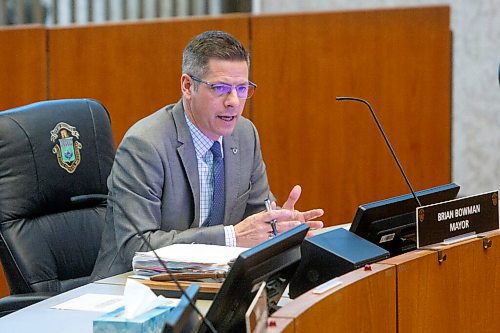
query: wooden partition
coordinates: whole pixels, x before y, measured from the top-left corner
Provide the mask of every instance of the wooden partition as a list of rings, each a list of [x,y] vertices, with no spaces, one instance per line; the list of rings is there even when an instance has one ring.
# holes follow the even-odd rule
[[[393,265],[373,264],[371,270],[359,269],[337,278],[343,284],[322,294],[316,294],[308,292],[300,296],[279,310],[271,317],[271,321],[276,322],[276,327],[270,326],[267,332],[382,332],[386,333],[397,332],[396,325],[396,271]]]
[[[445,259],[441,264],[438,260],[438,252],[425,251],[424,255],[409,253],[383,261],[381,263],[397,265],[397,275],[398,295],[397,299],[398,333],[456,332],[474,332],[491,333],[498,332],[500,325],[499,311],[500,307],[500,230],[486,234],[492,243],[490,248],[484,248],[482,239],[476,239],[453,245],[440,248]]]
[[[372,104],[415,189],[422,189],[450,182],[451,106],[451,50],[448,7],[425,8],[256,16],[251,19],[252,30],[253,78],[259,86],[254,98],[252,118],[260,133],[272,190],[283,201],[294,184],[302,184],[304,192],[298,208],[322,207],[326,210],[324,220],[328,226],[351,221],[359,204],[410,192],[367,107],[361,103],[336,101],[335,96],[352,96],[366,99]]]
[[[425,8],[255,16],[240,15],[211,18],[193,18],[159,21],[52,28],[48,30],[49,69],[48,80],[48,99],[88,97],[100,100],[110,111],[117,145],[126,130],[139,119],[180,98],[179,81],[182,49],[192,36],[209,29],[222,29],[231,32],[250,49],[252,56],[251,77],[260,85],[249,106],[249,115],[259,130],[272,189],[282,204],[294,184],[302,184],[304,193],[297,207],[301,209],[320,207],[325,209],[325,225],[341,224],[351,220],[359,204],[409,192],[366,106],[359,103],[334,101],[336,96],[345,95],[365,98],[372,103],[416,190],[447,183],[451,178],[451,48],[449,24],[449,10],[446,6]]]
[[[120,142],[127,129],[138,120],[169,104],[177,102],[180,97],[180,81],[182,57],[182,50],[191,38],[206,30],[218,29],[227,31],[234,35],[245,45],[249,46],[249,18],[245,15],[211,18],[192,18],[133,23],[129,23],[53,28],[49,29],[50,69],[49,77],[50,99],[87,97],[94,98],[102,102],[110,111],[116,145]]]
[[[1,298],[10,294],[10,293],[6,279],[4,273],[2,265],[0,263],[0,298]]]
[[[310,291],[297,298],[273,314],[270,319],[275,325],[269,327],[267,332],[288,332],[292,333],[313,332],[387,332],[410,333],[451,332],[463,333],[474,332],[490,333],[497,332],[500,322],[498,314],[500,307],[500,230],[484,234],[491,243],[491,247],[485,248],[483,238],[478,238],[448,246],[444,246],[431,250],[418,250],[388,259],[372,265],[372,271],[368,273],[361,268],[337,278],[344,283],[335,289],[322,295],[317,295]],[[445,260],[439,261],[444,256]]]
[[[3,110],[46,99],[47,77],[46,29],[41,26],[25,26],[18,28],[0,28],[0,110]]]
[[[182,49],[191,38],[204,30],[221,29],[232,33],[248,47],[252,55],[251,78],[259,84],[256,94],[249,102],[245,114],[254,121],[260,133],[263,152],[272,189],[282,204],[294,184],[301,184],[304,192],[296,208],[301,209],[320,207],[325,209],[324,221],[326,226],[349,222],[359,204],[409,192],[367,108],[360,103],[335,101],[336,96],[345,95],[365,98],[372,103],[400,159],[416,189],[421,189],[449,182],[451,177],[451,48],[448,7],[417,8],[280,15],[235,15],[50,28],[36,27],[7,28],[0,30],[0,64],[3,74],[0,80],[0,110],[46,99],[93,97],[102,102],[110,111],[116,145],[120,142],[127,129],[139,119],[180,98],[180,74]]]

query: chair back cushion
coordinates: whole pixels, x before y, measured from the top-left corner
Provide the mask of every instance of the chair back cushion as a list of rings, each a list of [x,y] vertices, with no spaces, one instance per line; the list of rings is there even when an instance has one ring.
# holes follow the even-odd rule
[[[104,221],[105,205],[102,200],[89,200],[74,203],[71,198],[84,195],[107,194],[106,181],[111,169],[115,153],[109,114],[99,102],[85,99],[43,101],[0,113],[0,257],[12,294],[39,291],[63,292],[87,282],[97,256]]]

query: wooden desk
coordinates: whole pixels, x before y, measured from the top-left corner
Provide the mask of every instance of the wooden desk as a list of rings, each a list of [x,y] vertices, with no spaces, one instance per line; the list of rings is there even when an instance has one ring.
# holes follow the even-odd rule
[[[500,230],[483,234],[493,243],[488,249],[483,246],[483,239],[477,238],[447,246],[440,246],[430,250],[417,250],[373,264],[371,273],[360,269],[341,276],[342,286],[323,295],[315,295],[310,291],[294,300],[275,313],[271,318],[276,326],[268,328],[268,332],[393,332],[403,333],[423,332],[497,332],[500,325],[499,311],[500,307]],[[438,261],[445,256],[445,260]]]
[[[484,249],[482,239],[474,239],[448,246],[439,247],[446,260],[439,263],[437,250],[417,250],[371,265],[371,270],[359,269],[339,277],[341,285],[322,294],[315,294],[310,291],[293,300],[275,313],[270,319],[276,326],[268,328],[268,332],[391,332],[405,333],[410,332],[497,332],[500,325],[498,313],[500,306],[500,230],[485,234],[492,242],[492,246]],[[49,309],[54,305],[87,293],[122,294],[126,274],[93,283],[53,297],[0,319],[0,332],[14,332],[18,333],[35,331],[56,333],[61,332],[92,333],[92,320],[101,315],[96,312],[72,311]],[[203,312],[207,312],[210,301],[197,301]]]
[[[267,332],[396,332],[396,270],[394,265],[378,264],[373,264],[370,271],[362,268],[346,274],[338,278],[343,284],[323,294],[315,294],[311,291],[300,296],[276,312],[271,318],[277,326],[269,328]]]
[[[483,240],[478,238],[447,246],[435,247],[442,251],[441,256],[446,255],[446,260],[439,263],[437,251],[420,251],[408,253],[381,262],[396,265],[397,273],[398,332],[404,333],[411,332],[483,332],[498,332],[500,325],[500,230],[484,234],[492,241],[492,247],[483,249]]]

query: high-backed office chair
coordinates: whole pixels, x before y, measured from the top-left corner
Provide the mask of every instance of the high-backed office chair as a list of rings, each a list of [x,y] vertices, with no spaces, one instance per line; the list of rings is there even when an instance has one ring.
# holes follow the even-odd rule
[[[11,294],[0,300],[0,314],[4,314],[47,297],[88,283],[99,249],[106,207],[102,200],[81,199],[84,195],[107,194],[106,181],[111,169],[115,153],[109,114],[98,101],[83,99],[41,101],[40,102],[5,111],[0,113],[0,257]]]

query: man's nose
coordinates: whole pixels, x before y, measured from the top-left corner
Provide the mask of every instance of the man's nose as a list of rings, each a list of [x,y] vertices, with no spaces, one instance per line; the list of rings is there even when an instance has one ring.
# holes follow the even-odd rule
[[[231,107],[236,107],[240,105],[240,99],[238,98],[236,88],[233,87],[233,88],[229,94],[227,96],[225,100],[225,106],[228,107],[233,106]]]

